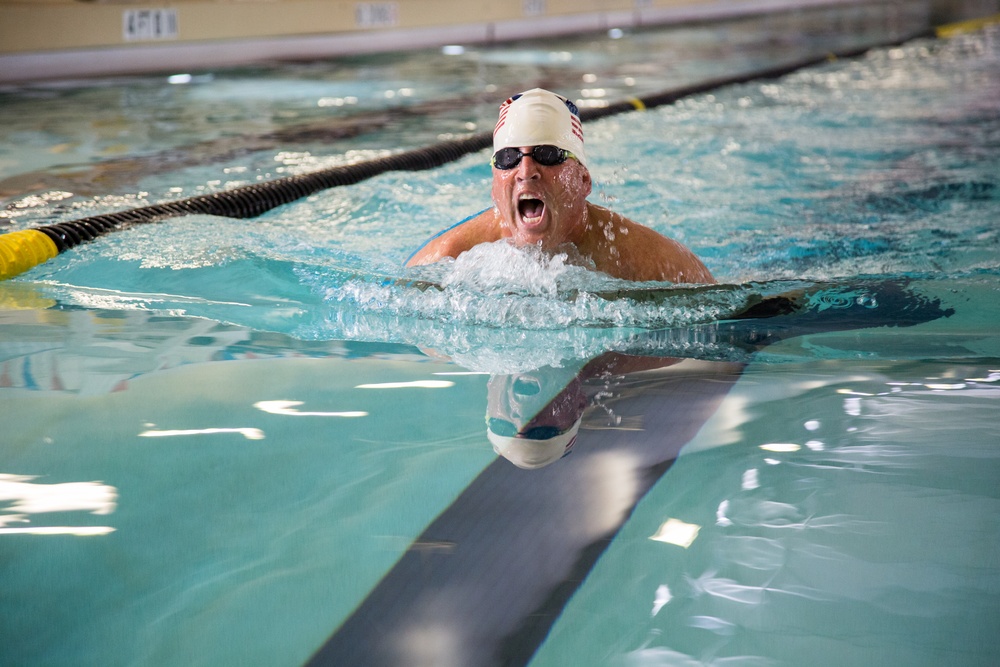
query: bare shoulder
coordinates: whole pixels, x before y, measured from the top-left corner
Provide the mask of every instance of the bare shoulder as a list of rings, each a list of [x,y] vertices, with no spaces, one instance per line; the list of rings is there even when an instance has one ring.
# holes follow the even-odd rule
[[[687,246],[648,227],[602,207],[593,206],[592,211],[596,216],[603,239],[593,254],[598,269],[613,276],[635,281],[663,281],[704,284],[717,282],[704,264]]]
[[[432,263],[448,257],[453,258],[479,244],[495,241],[500,238],[499,226],[492,208],[450,229],[431,239],[408,260],[407,267]]]

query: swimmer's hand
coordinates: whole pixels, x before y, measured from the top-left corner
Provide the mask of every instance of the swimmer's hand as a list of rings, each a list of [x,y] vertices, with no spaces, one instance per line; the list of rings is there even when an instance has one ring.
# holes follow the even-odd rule
[[[792,314],[801,310],[803,304],[789,295],[783,294],[765,298],[757,297],[755,301],[742,311],[734,315],[729,319],[759,319]]]

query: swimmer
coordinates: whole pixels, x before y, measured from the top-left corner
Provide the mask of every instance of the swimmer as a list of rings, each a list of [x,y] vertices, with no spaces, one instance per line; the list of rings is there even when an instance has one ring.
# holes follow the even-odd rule
[[[475,246],[505,239],[519,247],[536,246],[548,254],[566,253],[573,262],[615,277],[632,281],[668,281],[676,283],[716,283],[706,266],[685,246],[623,216],[587,201],[593,187],[586,161],[581,124],[576,106],[570,101],[545,89],[533,89],[508,99],[501,106],[494,137],[492,198],[494,206],[432,238],[407,261],[408,267],[456,257]]]

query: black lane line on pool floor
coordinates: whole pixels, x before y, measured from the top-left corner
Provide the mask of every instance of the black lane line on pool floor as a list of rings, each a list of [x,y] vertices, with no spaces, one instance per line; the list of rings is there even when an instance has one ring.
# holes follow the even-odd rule
[[[615,404],[616,413],[643,415],[643,431],[586,430],[570,455],[542,469],[522,470],[501,457],[487,467],[441,515],[429,526],[351,616],[308,663],[314,666],[404,666],[409,664],[478,666],[527,664],[565,606],[641,498],[666,472],[682,448],[716,409],[738,377],[741,366],[734,364],[703,365],[709,370],[683,371],[678,367],[667,369],[655,388]],[[624,481],[634,483],[622,507],[604,507],[601,489]],[[617,465],[612,479],[600,479],[612,454]]]
[[[642,416],[642,430],[586,430],[570,455],[540,470],[521,470],[502,457],[491,463],[421,535],[352,614],[307,663],[311,667],[404,667],[411,665],[527,666],[567,603],[645,494],[664,476],[682,448],[717,409],[742,372],[743,364],[720,363],[670,367],[642,377],[641,392],[631,392],[614,406],[617,414]],[[860,282],[819,292],[799,312],[668,331],[670,344],[684,348],[683,332],[700,345],[707,340],[715,351],[730,347],[728,358],[747,358],[766,345],[805,334],[886,326],[910,326],[953,314],[937,301],[912,292],[905,281]],[[618,508],[601,507],[600,486],[611,483],[620,491],[629,487],[622,480],[632,484],[631,493]],[[650,332],[650,345],[659,345],[659,332]]]

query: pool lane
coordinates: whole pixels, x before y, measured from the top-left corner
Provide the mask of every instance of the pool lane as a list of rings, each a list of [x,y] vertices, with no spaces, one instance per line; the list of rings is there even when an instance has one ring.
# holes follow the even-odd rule
[[[490,464],[412,544],[399,561],[306,664],[312,667],[339,665],[394,666],[417,665],[527,665],[569,601],[647,492],[655,486],[681,451],[717,410],[744,369],[741,363],[688,361],[633,376],[637,384],[616,402],[614,411],[623,429],[584,430],[571,454],[541,469],[521,470],[502,458]],[[796,295],[800,305],[796,312],[690,328],[690,339],[729,347],[748,354],[778,342],[806,334],[884,326],[911,326],[954,314],[937,299],[924,297],[905,281],[859,282],[853,285],[827,286],[807,295]],[[665,526],[664,539],[683,539],[685,525]],[[672,346],[683,346],[683,330],[671,330],[669,338]]]
[[[741,365],[688,361],[675,366],[641,374],[641,381],[615,404],[614,411],[629,428],[584,431],[572,454],[546,467],[533,470],[520,469],[500,457],[488,467],[427,528],[349,618],[314,655],[307,665],[526,665],[567,603],[642,497],[667,471],[679,452],[720,404],[739,374]],[[634,418],[642,418],[638,429]]]

